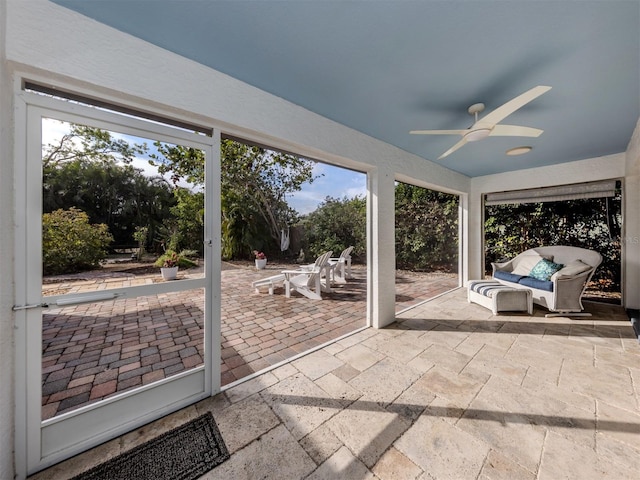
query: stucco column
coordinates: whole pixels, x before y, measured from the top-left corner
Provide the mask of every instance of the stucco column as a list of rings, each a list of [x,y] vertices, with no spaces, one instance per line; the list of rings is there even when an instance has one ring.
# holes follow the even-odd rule
[[[461,198],[466,222],[466,230],[463,234],[462,240],[466,261],[466,268],[462,273],[463,286],[470,280],[479,279],[483,278],[484,270],[483,233],[483,222],[482,193],[478,187],[478,183],[472,179],[470,191],[466,198]]]
[[[393,172],[386,166],[382,166],[369,174],[368,178],[369,186],[369,198],[367,216],[367,221],[369,236],[368,261],[368,301],[370,317],[370,324],[375,328],[380,328],[390,324],[395,320],[395,183]]]
[[[634,309],[640,309],[640,120],[639,120],[626,152],[624,196],[624,233],[622,241],[623,268],[623,300],[625,308]]]
[[[14,256],[13,221],[14,210],[13,191],[13,126],[12,77],[6,63],[6,0],[0,0],[0,173],[0,206],[0,257],[6,272],[13,272],[14,268],[13,260]],[[13,275],[0,275],[0,406],[0,474],[0,478],[14,478],[13,459],[14,443],[14,404],[15,384],[13,380],[14,375],[13,314],[12,310],[13,300]]]
[[[623,280],[623,293],[624,307],[632,309],[640,309],[640,175],[626,176],[625,182],[624,197],[625,222],[623,242],[623,263],[624,267]]]

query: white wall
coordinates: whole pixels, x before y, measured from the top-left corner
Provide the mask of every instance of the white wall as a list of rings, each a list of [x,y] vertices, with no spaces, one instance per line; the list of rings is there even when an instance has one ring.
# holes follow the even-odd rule
[[[5,61],[6,1],[0,0],[0,173],[0,249],[0,256],[4,270],[13,272],[13,231],[11,227],[13,223],[11,200],[13,195],[12,176],[12,98],[11,77]],[[13,479],[13,427],[14,423],[13,354],[12,284],[11,275],[0,275],[0,479]]]
[[[623,236],[623,273],[624,277],[623,288],[623,295],[626,307],[632,309],[640,309],[640,121],[639,119],[626,153],[625,169],[626,173],[624,196],[624,206],[625,220]]]

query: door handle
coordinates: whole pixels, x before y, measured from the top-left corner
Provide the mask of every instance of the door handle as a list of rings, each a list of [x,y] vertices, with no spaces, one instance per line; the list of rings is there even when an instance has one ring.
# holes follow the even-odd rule
[[[46,303],[40,303],[38,304],[21,305],[19,306],[15,305],[12,307],[12,311],[18,311],[37,308],[47,308],[50,306]]]

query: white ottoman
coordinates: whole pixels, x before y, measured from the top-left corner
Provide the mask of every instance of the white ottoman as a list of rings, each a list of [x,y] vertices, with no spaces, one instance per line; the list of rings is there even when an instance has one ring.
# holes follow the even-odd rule
[[[494,280],[475,280],[468,283],[468,301],[479,304],[491,310],[495,316],[499,311],[526,311],[531,315],[533,311],[532,291],[528,289],[518,289],[506,286]]]

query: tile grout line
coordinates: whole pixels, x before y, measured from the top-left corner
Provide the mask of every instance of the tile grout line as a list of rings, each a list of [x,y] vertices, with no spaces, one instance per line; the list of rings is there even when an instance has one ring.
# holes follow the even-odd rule
[[[633,375],[633,371],[628,367],[626,367],[628,373],[630,378],[631,383],[634,393],[634,395],[636,403],[636,409],[640,411],[640,401],[638,391],[635,380]]]
[[[520,334],[518,334],[513,340],[509,346],[509,347],[505,353],[504,352],[503,358],[507,356],[514,346],[519,338]],[[502,324],[504,325],[500,328],[502,329],[506,324]]]
[[[598,410],[599,404],[597,398],[595,398],[593,406],[593,414],[595,426],[593,430],[593,450],[597,457],[598,451],[598,421],[600,420],[600,416]]]
[[[488,461],[489,455],[490,457],[492,450],[493,452],[493,447],[490,447],[488,450],[486,455],[483,461],[477,476],[476,475],[475,480],[480,480],[483,472]]]
[[[472,399],[468,402],[466,407],[463,409],[465,410],[457,419],[454,423],[453,425],[457,427],[458,424],[468,409],[470,405],[471,405],[484,389],[487,385],[487,384],[494,376],[491,374],[489,374],[489,378],[484,383],[480,389],[476,392]],[[483,347],[484,349],[484,344]]]
[[[467,367],[475,358],[480,352],[484,347],[487,344],[483,344],[483,345],[475,354],[471,356],[467,363],[459,370],[458,374],[461,374]]]
[[[621,350],[624,352],[626,352],[626,350],[624,344],[623,338],[620,332],[618,332],[618,336],[620,343]]]
[[[544,437],[539,459],[536,473],[536,480],[539,480],[542,468],[543,462],[544,454],[546,447],[549,431],[548,429],[545,429],[545,435]]]
[[[556,387],[560,387],[560,381],[562,373],[564,368],[565,358],[563,357],[561,361],[560,369],[559,370],[556,380]]]
[[[596,397],[596,399],[594,399],[594,408],[595,426],[593,436],[594,434],[594,452],[598,453],[597,452],[598,446],[598,427],[600,417],[599,406],[599,401]]]
[[[525,374],[522,378],[522,379],[519,384],[519,387],[524,388],[524,382],[527,377],[528,373],[531,368],[531,366],[529,365],[527,365],[527,370],[526,368]]]

